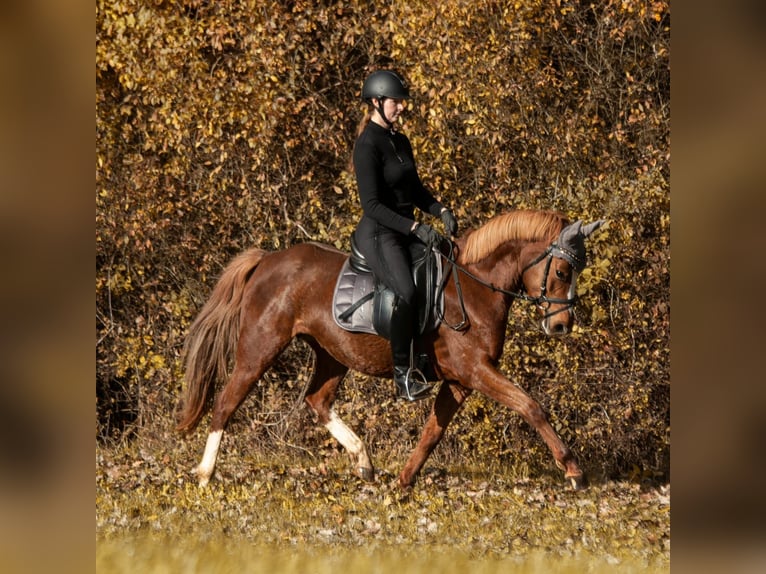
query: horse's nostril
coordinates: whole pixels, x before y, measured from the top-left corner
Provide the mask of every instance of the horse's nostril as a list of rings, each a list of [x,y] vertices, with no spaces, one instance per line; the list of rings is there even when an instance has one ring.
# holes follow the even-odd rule
[[[563,335],[567,333],[567,328],[565,324],[561,323],[558,323],[554,324],[552,329],[552,333],[556,335]]]

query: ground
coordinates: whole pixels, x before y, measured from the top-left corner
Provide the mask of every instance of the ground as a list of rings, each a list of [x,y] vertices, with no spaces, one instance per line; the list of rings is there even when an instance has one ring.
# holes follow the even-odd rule
[[[509,561],[532,568],[524,571],[564,571],[587,563],[588,571],[608,571],[620,564],[620,571],[669,571],[670,545],[670,485],[626,481],[593,482],[585,492],[572,492],[558,473],[531,477],[512,469],[499,469],[495,465],[447,466],[428,464],[414,489],[403,493],[396,485],[396,461],[379,463],[375,481],[369,484],[354,476],[345,455],[314,457],[306,455],[283,456],[243,454],[230,449],[223,454],[211,485],[201,490],[191,472],[193,446],[181,443],[156,449],[130,444],[96,449],[96,517],[97,563],[98,571],[130,571],[142,559],[147,567],[185,568],[192,557],[197,564],[245,561],[287,561],[315,560],[311,569],[322,571],[327,560],[367,565],[366,571],[394,556],[416,572],[424,560],[445,559],[453,568],[469,559],[490,571]],[[402,570],[401,563],[389,566]]]

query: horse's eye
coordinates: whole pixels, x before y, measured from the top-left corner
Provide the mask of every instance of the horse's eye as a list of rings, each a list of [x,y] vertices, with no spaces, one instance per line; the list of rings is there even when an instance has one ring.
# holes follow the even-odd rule
[[[566,276],[565,273],[560,270],[556,270],[556,277],[561,280],[565,280]]]

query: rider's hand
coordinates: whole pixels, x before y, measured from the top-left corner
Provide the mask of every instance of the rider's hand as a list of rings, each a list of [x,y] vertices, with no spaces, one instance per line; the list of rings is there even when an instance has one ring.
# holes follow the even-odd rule
[[[458,225],[457,221],[452,212],[448,209],[444,209],[440,214],[441,221],[442,221],[449,236],[453,237],[457,235],[458,229]]]
[[[441,242],[441,237],[429,224],[419,223],[413,233],[419,240],[428,245],[435,245]]]

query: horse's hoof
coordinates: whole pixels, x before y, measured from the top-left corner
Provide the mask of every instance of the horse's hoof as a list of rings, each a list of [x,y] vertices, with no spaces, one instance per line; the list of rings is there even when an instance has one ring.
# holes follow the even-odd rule
[[[199,467],[195,467],[192,473],[198,477],[198,487],[203,488],[207,486],[209,482],[211,477],[206,473],[202,472]]]
[[[408,477],[401,473],[395,483],[396,486],[401,492],[409,494],[413,492],[415,483],[415,477]]]
[[[587,477],[583,474],[579,474],[581,475],[576,475],[567,477],[569,480],[573,490],[577,492],[584,490],[588,487]]]
[[[398,480],[392,484],[392,491],[395,497],[398,502],[403,503],[410,501],[413,497],[414,493],[414,485],[410,484],[406,485],[402,485]]]
[[[372,468],[364,467],[359,467],[357,471],[360,478],[368,482],[374,482],[374,471]]]
[[[202,475],[201,475],[197,473],[198,479],[198,486],[199,488],[203,488],[207,486],[208,485],[210,480],[210,476]]]

